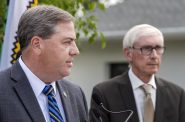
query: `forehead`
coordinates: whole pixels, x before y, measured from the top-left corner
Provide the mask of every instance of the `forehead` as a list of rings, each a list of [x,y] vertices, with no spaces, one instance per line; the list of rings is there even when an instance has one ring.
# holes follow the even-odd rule
[[[75,31],[74,24],[72,21],[67,21],[69,22],[60,22],[56,24],[54,28],[56,32],[60,32],[63,31],[61,32],[66,31]]]
[[[138,38],[136,42],[135,41],[134,45],[143,46],[147,45],[150,46],[154,46],[158,45],[163,46],[164,45],[164,41],[162,37],[158,36],[143,36],[139,38]]]
[[[76,37],[75,33],[76,35],[75,31],[74,24],[71,20],[70,22],[63,22],[58,24],[54,27],[55,33],[55,35],[64,36]]]

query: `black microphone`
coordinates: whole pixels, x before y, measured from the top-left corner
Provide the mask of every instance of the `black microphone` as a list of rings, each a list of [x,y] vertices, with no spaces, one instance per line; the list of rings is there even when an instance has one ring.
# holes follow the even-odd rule
[[[96,103],[102,107],[106,112],[113,114],[119,114],[127,112],[131,112],[130,113],[126,120],[124,121],[127,122],[128,122],[128,121],[131,117],[133,114],[133,110],[129,110],[119,111],[113,111],[109,110],[105,107],[101,101],[99,96],[97,94],[93,94],[92,97]],[[100,116],[100,115],[99,114],[99,116]],[[101,119],[102,119],[102,118],[101,117]]]

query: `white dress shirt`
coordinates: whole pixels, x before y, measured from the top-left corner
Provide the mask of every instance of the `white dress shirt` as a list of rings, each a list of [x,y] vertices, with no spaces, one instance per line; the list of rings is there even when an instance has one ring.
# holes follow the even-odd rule
[[[46,84],[42,81],[34,74],[31,71],[24,63],[21,58],[20,56],[19,60],[18,60],[22,68],[26,75],[31,86],[36,97],[41,109],[46,121],[46,122],[50,122],[50,119],[48,109],[48,100],[47,96],[45,96],[42,92],[42,91],[47,84]],[[54,82],[52,82],[51,85],[53,86],[55,95],[57,96],[55,97],[60,111],[62,116],[64,120],[64,122],[66,122],[65,114],[64,111],[61,100],[59,93],[56,87],[56,83]]]
[[[141,86],[145,84],[143,83],[145,82],[141,81],[133,72],[131,67],[128,74],[131,82],[131,83],[134,95],[137,108],[138,115],[139,117],[139,121],[142,122],[143,122],[144,116],[144,100],[145,94],[141,87]],[[151,85],[152,85],[151,96],[154,107],[155,110],[156,96],[156,89],[157,89],[155,81],[154,75],[153,75],[149,82],[147,83]]]

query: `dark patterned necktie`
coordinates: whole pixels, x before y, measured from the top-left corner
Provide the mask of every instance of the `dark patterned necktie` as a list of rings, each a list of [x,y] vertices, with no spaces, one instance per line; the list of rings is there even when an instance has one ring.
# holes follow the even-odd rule
[[[151,92],[152,86],[148,84],[144,84],[142,87],[145,93],[144,108],[144,122],[153,122],[154,120],[154,109],[151,97]]]
[[[54,94],[54,90],[52,86],[53,85],[46,85],[42,92],[47,96],[48,100],[48,107],[50,119],[51,122],[64,122],[64,121],[61,114],[56,101]]]

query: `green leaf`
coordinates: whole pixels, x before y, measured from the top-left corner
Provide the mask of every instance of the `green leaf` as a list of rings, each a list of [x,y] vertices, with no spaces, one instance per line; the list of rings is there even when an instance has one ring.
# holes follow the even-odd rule
[[[101,32],[100,34],[101,46],[103,49],[106,48],[106,41],[103,33]]]
[[[89,4],[89,9],[90,11],[94,11],[95,7],[96,9],[96,4],[97,3],[93,2]]]
[[[94,37],[92,35],[88,40],[88,41],[90,44],[94,43]]]
[[[106,9],[104,4],[103,3],[99,3],[98,6],[101,10],[105,10]]]

